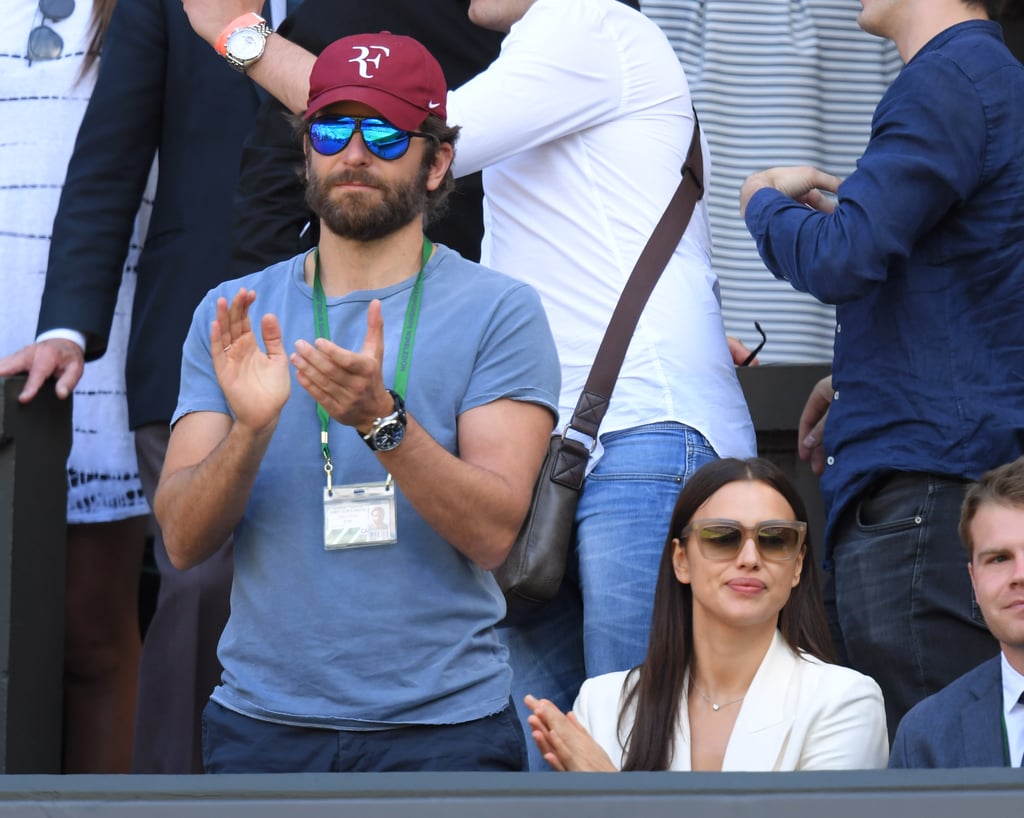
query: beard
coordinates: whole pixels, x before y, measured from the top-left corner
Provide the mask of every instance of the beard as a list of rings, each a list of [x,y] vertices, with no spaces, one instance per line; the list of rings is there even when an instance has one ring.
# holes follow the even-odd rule
[[[361,241],[371,241],[384,238],[423,214],[427,199],[426,182],[429,168],[422,164],[414,177],[389,184],[359,170],[347,170],[324,176],[318,176],[307,161],[305,202],[332,233],[344,238]],[[371,185],[373,190],[357,192],[348,190],[340,199],[333,196],[335,185],[352,182]]]

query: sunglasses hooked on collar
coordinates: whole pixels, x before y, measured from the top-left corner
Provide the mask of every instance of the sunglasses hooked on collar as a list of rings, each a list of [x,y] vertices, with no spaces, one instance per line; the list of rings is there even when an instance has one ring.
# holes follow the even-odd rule
[[[344,150],[356,132],[360,133],[367,148],[374,156],[384,160],[394,160],[403,156],[408,150],[412,137],[435,139],[434,135],[400,129],[383,119],[375,117],[349,116],[323,116],[315,118],[309,125],[310,144],[317,153],[327,156],[333,156]]]
[[[775,520],[762,521],[751,527],[745,526],[736,520],[722,519],[693,520],[681,533],[684,539],[692,534],[696,538],[700,552],[708,560],[721,561],[734,560],[748,539],[753,539],[760,554],[766,561],[788,561],[796,558],[805,539],[807,524],[801,521]]]
[[[63,51],[64,43],[61,37],[46,21],[59,22],[71,16],[75,9],[75,0],[39,0],[37,15],[43,16],[40,25],[34,27],[30,30],[27,46],[27,57],[30,64],[36,61],[42,61],[58,59]]]

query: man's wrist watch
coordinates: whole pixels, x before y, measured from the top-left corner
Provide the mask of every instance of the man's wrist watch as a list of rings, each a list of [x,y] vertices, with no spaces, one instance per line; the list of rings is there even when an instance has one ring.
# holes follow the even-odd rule
[[[386,452],[394,450],[404,439],[407,423],[407,417],[403,399],[395,391],[387,389],[394,402],[394,410],[391,414],[384,417],[378,417],[373,423],[369,431],[362,437],[370,449],[376,452]]]
[[[264,19],[257,14],[250,12],[233,19],[218,37],[215,43],[215,49],[236,69],[243,72],[263,55],[267,38],[273,32]]]

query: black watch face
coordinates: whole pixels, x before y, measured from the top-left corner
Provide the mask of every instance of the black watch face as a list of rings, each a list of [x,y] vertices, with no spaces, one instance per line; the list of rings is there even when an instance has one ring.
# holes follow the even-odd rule
[[[398,446],[404,438],[405,428],[398,420],[393,420],[382,425],[373,435],[373,442],[375,450],[384,452],[392,450]]]

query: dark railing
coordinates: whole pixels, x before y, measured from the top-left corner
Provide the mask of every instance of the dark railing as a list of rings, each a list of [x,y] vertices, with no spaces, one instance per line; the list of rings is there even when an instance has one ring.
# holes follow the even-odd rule
[[[70,401],[58,401],[51,387],[44,390],[30,405],[20,405],[17,400],[25,378],[0,378],[0,630],[0,771],[8,773],[59,773],[61,740],[66,488],[65,466],[71,443]]]
[[[1019,815],[1024,801],[1024,776],[1019,769],[966,770],[764,773],[629,773],[625,774],[481,773],[387,773],[179,776],[0,776],[0,818],[32,816],[51,818],[92,818],[99,815],[132,818],[349,818],[593,818],[905,818],[1008,818]]]

